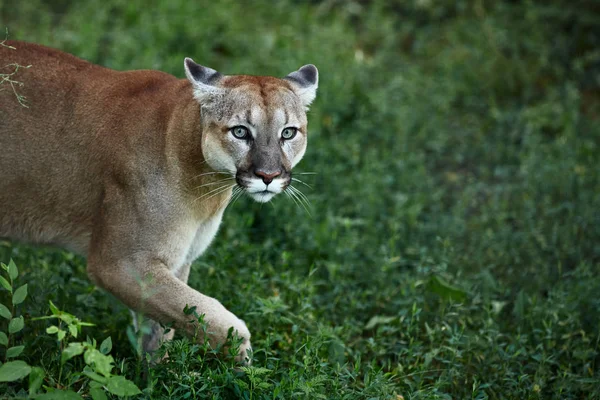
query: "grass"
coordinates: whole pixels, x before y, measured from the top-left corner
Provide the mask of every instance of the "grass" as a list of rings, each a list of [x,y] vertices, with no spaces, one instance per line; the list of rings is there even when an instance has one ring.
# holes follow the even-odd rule
[[[8,26],[12,38],[43,43],[115,69],[155,68],[183,77],[182,61],[186,55],[221,72],[284,75],[308,62],[320,68],[320,93],[310,113],[310,146],[298,170],[317,173],[300,177],[313,188],[301,187],[311,203],[311,215],[283,196],[264,206],[243,198],[227,211],[216,241],[192,269],[190,286],[219,299],[247,323],[253,335],[254,367],[241,371],[181,337],[168,346],[170,360],[151,369],[144,380],[139,359],[127,333],[130,313],[113,298],[93,287],[85,277],[85,259],[57,250],[0,241],[0,261],[15,260],[31,293],[21,307],[27,319],[48,314],[48,301],[96,326],[82,331],[100,342],[110,335],[118,372],[142,387],[145,398],[356,399],[600,399],[600,150],[600,69],[598,7],[584,2],[551,1],[546,3],[469,1],[294,1],[241,3],[230,0],[202,5],[192,1],[145,2],[112,0],[0,2],[0,27]],[[67,363],[58,383],[59,355],[56,339],[45,333],[46,321],[28,322],[18,339],[26,345],[22,359],[45,370],[48,388],[68,387],[86,396],[89,382],[81,378],[82,360]],[[0,385],[5,397],[25,397],[26,382]]]

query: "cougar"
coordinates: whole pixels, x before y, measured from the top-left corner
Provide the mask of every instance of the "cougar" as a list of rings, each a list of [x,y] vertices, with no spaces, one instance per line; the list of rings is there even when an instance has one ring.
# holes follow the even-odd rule
[[[7,41],[0,48],[0,73],[11,74],[17,65],[31,67],[18,69],[9,79],[23,83],[23,87],[12,86],[23,99],[17,97],[7,81],[0,90],[0,237],[31,243],[55,245],[87,257],[87,274],[92,282],[114,295],[128,307],[149,317],[155,326],[143,338],[144,351],[152,352],[174,332],[165,335],[158,324],[170,324],[192,336],[199,328],[182,312],[186,306],[195,308],[209,327],[199,338],[215,346],[225,343],[230,328],[243,340],[236,360],[245,361],[250,348],[250,333],[245,323],[216,300],[187,286],[191,263],[205,251],[217,233],[225,209],[234,191],[244,192],[258,202],[266,202],[290,187],[292,168],[303,158],[307,145],[307,109],[316,96],[318,72],[314,65],[306,65],[282,78],[244,75],[225,75],[185,57],[184,64],[186,79],[179,79],[169,74],[153,70],[117,71],[102,67],[57,50],[31,43]]]

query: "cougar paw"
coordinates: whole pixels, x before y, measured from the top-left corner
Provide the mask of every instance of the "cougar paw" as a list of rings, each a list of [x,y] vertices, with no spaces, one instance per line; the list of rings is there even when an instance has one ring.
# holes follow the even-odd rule
[[[250,365],[251,361],[251,357],[252,349],[250,341],[250,333],[244,321],[238,318],[239,323],[237,327],[234,329],[234,333],[243,340],[239,346],[238,354],[235,357],[235,361],[243,364],[244,365]]]
[[[252,348],[249,340],[245,340],[240,346],[238,355],[235,357],[235,361],[245,366],[249,366],[251,363],[251,358]]]

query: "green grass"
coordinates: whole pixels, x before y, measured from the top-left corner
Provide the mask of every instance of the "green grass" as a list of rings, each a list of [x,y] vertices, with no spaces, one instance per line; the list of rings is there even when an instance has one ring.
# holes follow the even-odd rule
[[[189,285],[220,300],[247,323],[253,335],[254,370],[240,371],[182,338],[169,345],[170,360],[151,369],[146,380],[140,375],[141,363],[126,333],[130,321],[127,309],[88,282],[84,259],[56,250],[0,241],[0,261],[15,260],[31,293],[21,307],[28,323],[18,339],[27,346],[22,359],[45,370],[47,387],[67,387],[87,395],[89,382],[81,378],[82,360],[67,363],[59,383],[59,354],[56,340],[46,333],[47,322],[27,319],[48,314],[48,299],[78,318],[98,324],[82,331],[100,342],[110,335],[118,372],[136,382],[147,398],[344,399],[468,399],[600,399],[600,52],[600,17],[597,6],[582,2],[441,1],[357,1],[205,2],[186,1],[92,0],[78,2],[33,0],[17,2],[0,0],[0,27],[8,26],[12,38],[43,43],[115,69],[159,69],[183,77],[183,58],[188,56],[221,72],[284,75],[308,62],[320,68],[320,93],[310,113],[310,146],[298,170],[317,174],[301,177],[313,188],[301,187],[312,203],[311,216],[283,196],[264,206],[243,198],[227,211],[220,232],[207,253],[194,264]],[[6,398],[24,396],[27,383],[0,384]]]

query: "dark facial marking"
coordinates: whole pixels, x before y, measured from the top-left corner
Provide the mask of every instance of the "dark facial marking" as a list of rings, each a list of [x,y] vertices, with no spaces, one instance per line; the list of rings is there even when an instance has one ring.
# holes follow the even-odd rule
[[[264,109],[267,109],[267,94],[265,88],[265,86],[263,82],[260,82],[260,93],[262,101],[262,105]]]
[[[251,113],[250,109],[248,109],[246,110],[246,114],[245,116],[246,120],[249,124],[254,126],[254,125],[251,119]]]

